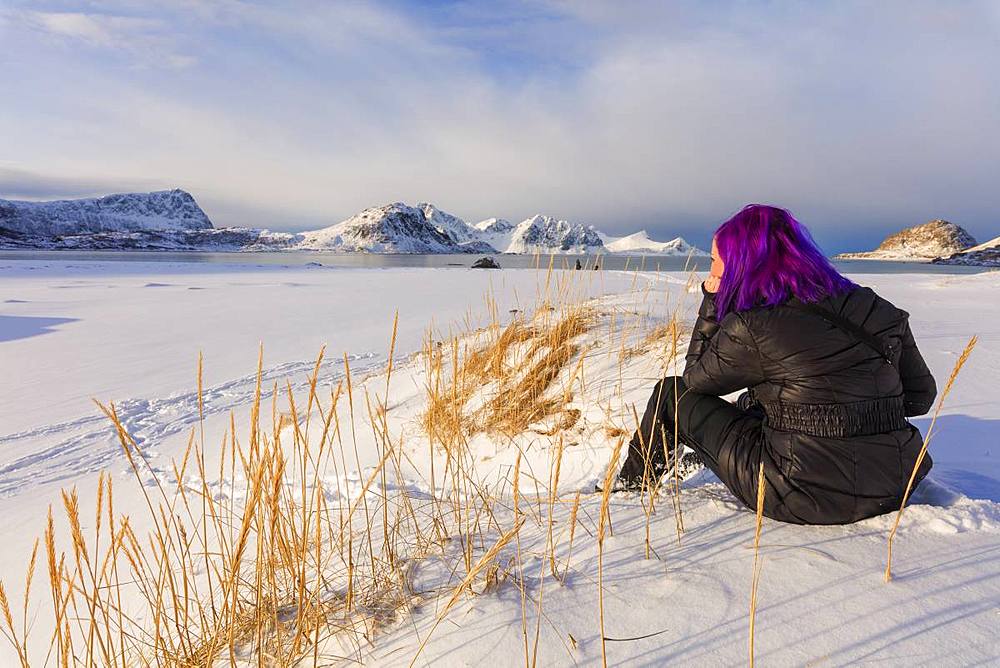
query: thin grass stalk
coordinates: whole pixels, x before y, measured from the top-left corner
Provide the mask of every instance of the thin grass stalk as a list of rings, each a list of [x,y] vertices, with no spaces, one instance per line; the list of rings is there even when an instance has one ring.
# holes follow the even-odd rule
[[[606,520],[610,524],[609,504],[611,485],[624,439],[619,438],[613,451],[605,474],[599,516],[598,531],[598,580],[599,602],[599,618],[601,646],[602,667],[607,668],[606,642],[603,598],[603,546],[605,535]]]
[[[753,668],[755,660],[755,649],[754,645],[756,612],[759,583],[762,567],[762,562],[759,551],[760,538],[762,529],[763,513],[766,490],[766,485],[763,462],[760,462],[757,480],[756,515],[756,521],[753,547],[754,553],[751,587],[751,595],[749,615],[749,667]]]
[[[897,513],[894,522],[887,539],[887,556],[884,580],[887,583],[891,581],[892,551],[894,538],[898,529],[905,507],[911,493],[920,466],[925,458],[936,421],[958,375],[978,341],[978,336],[972,336],[960,355],[939,398],[930,423],[927,429],[919,452],[910,475]]]
[[[462,581],[453,589],[452,593],[441,612],[437,615],[431,628],[422,641],[409,665],[412,668],[416,662],[436,628],[459,599],[462,593],[470,586],[477,575],[487,567],[496,557],[502,548],[518,535],[523,524],[523,519],[508,531],[504,533],[488,551],[476,562]]]
[[[569,531],[570,531],[565,565],[561,581],[565,583],[568,576],[568,572],[570,565],[577,522],[577,516],[580,504],[581,492],[577,491],[570,513],[569,520]]]

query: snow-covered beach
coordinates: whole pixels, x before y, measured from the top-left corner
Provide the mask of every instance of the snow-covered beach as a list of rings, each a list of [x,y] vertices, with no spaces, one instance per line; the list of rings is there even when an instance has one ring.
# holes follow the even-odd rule
[[[492,314],[504,323],[537,306],[550,278],[544,270],[344,269],[219,264],[1,260],[0,357],[6,381],[0,406],[0,496],[3,581],[10,599],[18,602],[33,541],[42,534],[50,503],[61,525],[59,489],[76,487],[82,508],[92,508],[101,469],[114,479],[116,503],[141,527],[142,486],[136,484],[113,430],[91,401],[115,402],[122,422],[150,459],[147,484],[168,483],[198,421],[197,362],[202,353],[206,457],[213,458],[233,416],[243,426],[253,404],[258,346],[263,343],[263,398],[270,407],[273,388],[304,398],[320,347],[328,352],[317,376],[326,393],[345,378],[344,355],[359,386],[385,396],[389,431],[404,436],[409,469],[402,484],[378,490],[419,497],[439,493],[427,483],[427,442],[418,426],[426,406],[427,367],[418,355],[430,326],[439,341],[487,325]],[[971,334],[980,341],[946,402],[929,447],[935,468],[905,514],[895,550],[894,581],[881,582],[891,514],[846,527],[796,527],[765,521],[761,543],[764,563],[756,619],[756,655],[763,665],[850,665],[867,662],[949,665],[988,664],[1000,658],[996,629],[1000,591],[1000,466],[997,437],[1000,403],[994,391],[1000,372],[1000,322],[991,307],[1000,298],[1000,273],[852,274],[909,312],[915,335],[935,376],[943,383]],[[697,299],[684,272],[576,272],[571,297],[588,307],[596,321],[577,338],[583,389],[567,405],[579,417],[565,430],[533,428],[511,438],[477,435],[468,444],[479,476],[492,481],[508,480],[521,453],[521,491],[541,510],[556,441],[565,444],[554,517],[562,582],[545,575],[546,525],[528,522],[520,534],[521,576],[528,605],[510,579],[486,594],[462,597],[429,639],[419,665],[524,664],[523,620],[533,649],[536,601],[544,595],[536,652],[540,665],[585,665],[600,661],[595,534],[600,498],[590,492],[607,467],[617,432],[630,429],[629,406],[643,406],[653,383],[664,372],[662,350],[644,338],[677,309],[680,322],[690,324]],[[649,525],[654,554],[646,559],[646,516],[640,498],[626,496],[612,498],[613,533],[604,546],[603,576],[608,658],[615,665],[736,665],[745,662],[754,520],[711,475],[702,473],[685,483],[680,499],[686,531],[678,541],[671,503],[662,501]],[[349,655],[372,665],[408,665],[435,621],[442,601],[429,594]],[[329,484],[355,495],[381,455],[371,431],[359,434],[358,470],[340,472]],[[442,556],[413,565],[418,590],[451,592],[455,584]],[[567,554],[565,543],[569,502],[581,491],[576,548]],[[42,587],[29,610],[38,630],[49,628]],[[391,383],[385,377],[395,312],[400,313]],[[49,632],[35,632],[30,647],[44,657]],[[511,521],[508,498],[497,507],[500,524]],[[607,349],[615,331],[632,352]],[[343,647],[330,641],[320,650],[342,656]],[[0,651],[5,665],[17,659],[5,645]]]

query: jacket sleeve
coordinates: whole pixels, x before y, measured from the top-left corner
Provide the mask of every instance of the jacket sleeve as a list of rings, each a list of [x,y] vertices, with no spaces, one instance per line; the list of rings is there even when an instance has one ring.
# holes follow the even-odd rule
[[[929,411],[936,397],[937,391],[935,380],[920,353],[917,347],[908,322],[903,327],[901,356],[898,368],[903,388],[905,413],[907,417],[922,415]]]
[[[699,312],[686,358],[686,365],[683,375],[684,382],[690,390],[698,393],[719,396],[756,385],[764,380],[759,355],[750,332],[741,314],[733,313],[726,316],[721,323],[717,320],[713,295],[706,294]]]
[[[711,339],[719,328],[715,303],[714,294],[707,292],[702,284],[703,299],[698,312],[698,316],[693,329],[691,339],[686,355],[686,360],[689,364],[692,359],[698,359]]]

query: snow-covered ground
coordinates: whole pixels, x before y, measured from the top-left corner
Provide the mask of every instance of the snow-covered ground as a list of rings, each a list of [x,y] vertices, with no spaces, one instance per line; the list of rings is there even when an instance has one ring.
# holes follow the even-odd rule
[[[392,430],[406,435],[411,463],[407,488],[427,495],[425,443],[416,424],[425,407],[426,367],[413,353],[420,349],[429,325],[442,337],[485,323],[491,306],[506,321],[512,309],[530,309],[545,289],[546,274],[532,270],[397,269],[361,270],[116,262],[0,261],[0,364],[5,380],[0,400],[0,538],[0,573],[11,599],[17,602],[31,547],[62,487],[77,486],[83,508],[92,508],[99,469],[114,474],[116,506],[126,508],[142,499],[113,434],[90,400],[115,401],[124,423],[150,456],[155,475],[164,477],[197,423],[197,353],[203,353],[207,444],[222,439],[232,410],[242,425],[253,398],[258,344],[264,344],[264,392],[268,401],[273,383],[303,392],[321,345],[328,346],[320,382],[328,389],[342,379],[345,353],[354,375],[383,390],[393,314],[400,311],[388,415]],[[923,665],[986,665],[1000,660],[1000,430],[1000,314],[1000,272],[971,275],[888,274],[851,276],[909,311],[915,335],[941,387],[970,335],[981,338],[940,417],[930,448],[936,466],[905,516],[896,543],[893,582],[882,583],[889,515],[846,527],[796,527],[765,521],[761,540],[763,564],[756,621],[756,656],[761,665],[853,665],[864,663]],[[562,583],[542,575],[547,534],[533,523],[520,534],[529,645],[535,646],[536,601],[543,596],[537,655],[539,666],[599,663],[596,523],[600,499],[588,491],[606,468],[614,440],[608,427],[630,428],[628,406],[643,408],[651,385],[664,370],[657,350],[640,346],[642,336],[677,307],[688,322],[697,301],[683,274],[580,272],[574,289],[598,323],[580,337],[585,387],[570,404],[581,416],[567,431],[555,515],[557,558],[567,573]],[[754,521],[709,474],[687,481],[681,496],[685,531],[678,544],[670,501],[662,501],[649,526],[654,555],[645,559],[646,518],[639,498],[624,496],[612,499],[613,534],[604,542],[604,619],[609,663],[617,665],[738,665],[745,662]],[[419,660],[420,665],[524,665],[521,594],[510,582],[493,592],[460,600],[430,638]],[[482,478],[508,478],[520,451],[524,494],[544,493],[554,445],[553,437],[532,430],[507,441],[479,434],[469,444]],[[434,622],[440,602],[419,606],[355,657],[374,665],[407,665]],[[361,472],[346,473],[337,484],[359,480],[380,458],[371,435],[359,435]],[[426,591],[456,583],[427,559],[414,576]],[[569,555],[565,537],[570,500],[582,489],[576,545]],[[634,356],[609,349],[610,331],[628,332],[637,346]],[[0,666],[16,660],[9,647],[0,646]],[[35,633],[33,641],[47,647],[47,633]]]

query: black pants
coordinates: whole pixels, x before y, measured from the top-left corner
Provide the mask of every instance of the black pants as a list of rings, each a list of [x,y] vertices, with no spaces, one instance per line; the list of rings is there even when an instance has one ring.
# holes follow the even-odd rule
[[[667,377],[656,384],[640,423],[629,444],[628,455],[621,475],[642,475],[648,461],[650,471],[661,472],[673,458],[675,431],[679,441],[699,454],[710,468],[738,499],[751,508],[755,507],[759,465],[765,459],[765,473],[774,472],[764,451],[762,430],[763,414],[758,407],[743,409],[719,397],[694,393],[688,389],[680,377]],[[765,494],[766,510],[771,517],[776,500],[770,485]]]

